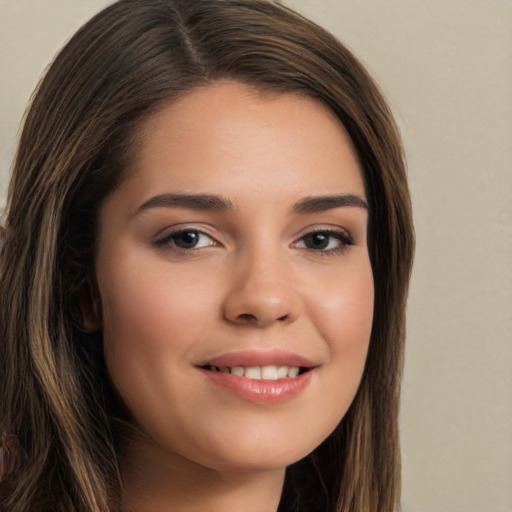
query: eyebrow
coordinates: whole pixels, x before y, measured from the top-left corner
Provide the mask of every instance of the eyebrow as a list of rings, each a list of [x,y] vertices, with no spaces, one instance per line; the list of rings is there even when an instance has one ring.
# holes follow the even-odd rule
[[[359,207],[367,210],[368,206],[367,202],[358,196],[350,194],[340,194],[336,195],[330,195],[315,197],[307,197],[301,200],[293,206],[293,211],[305,214],[322,212],[341,207]]]
[[[154,208],[184,208],[205,211],[222,212],[229,211],[234,209],[233,203],[229,200],[215,195],[203,194],[169,193],[153,196],[138,208],[137,213],[146,210]],[[315,213],[322,212],[341,207],[356,207],[368,209],[366,201],[356,195],[348,194],[339,194],[314,197],[307,197],[299,201],[293,205],[292,211],[302,214]]]
[[[233,209],[233,204],[228,200],[213,195],[203,194],[198,195],[192,194],[168,193],[166,194],[158,195],[151,198],[145,202],[138,208],[138,212],[153,208],[183,208],[207,211],[222,212]]]

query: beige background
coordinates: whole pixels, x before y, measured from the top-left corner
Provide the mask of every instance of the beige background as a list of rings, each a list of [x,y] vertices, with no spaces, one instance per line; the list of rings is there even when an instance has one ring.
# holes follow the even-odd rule
[[[291,0],[287,2],[334,32],[355,51],[378,80],[389,99],[403,133],[408,156],[417,234],[417,256],[409,303],[408,344],[401,419],[404,466],[403,512],[512,512],[512,26],[512,1],[506,0]],[[104,0],[0,0],[0,205],[4,204],[8,173],[14,149],[19,120],[41,72],[55,52],[83,21],[109,2]]]

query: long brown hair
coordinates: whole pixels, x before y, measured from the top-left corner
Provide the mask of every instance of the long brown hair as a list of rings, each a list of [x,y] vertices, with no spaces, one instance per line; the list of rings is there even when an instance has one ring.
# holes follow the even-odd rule
[[[405,332],[405,305],[414,246],[410,204],[402,146],[393,118],[377,86],[354,56],[328,32],[276,2],[261,0],[120,0],[99,13],[74,36],[56,58],[34,96],[24,123],[10,185],[5,226],[7,235],[0,256],[0,432],[16,440],[17,470],[0,485],[0,507],[6,511],[103,512],[116,510],[115,499],[120,486],[113,418],[118,412],[110,396],[100,357],[80,347],[99,341],[80,330],[80,296],[94,285],[94,258],[98,209],[123,177],[138,146],[138,127],[161,107],[196,88],[224,79],[238,80],[265,91],[301,93],[320,100],[336,114],[352,138],[361,163],[369,206],[369,247],[375,286],[374,322],[365,371],[356,398],[335,432],[312,454],[288,468],[279,511],[394,512],[399,504],[400,464],[397,418]]]

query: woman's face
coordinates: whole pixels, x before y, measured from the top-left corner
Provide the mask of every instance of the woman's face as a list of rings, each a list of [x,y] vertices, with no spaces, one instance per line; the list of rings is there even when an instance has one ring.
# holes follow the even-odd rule
[[[373,316],[373,279],[366,240],[368,215],[360,167],[350,139],[342,125],[326,107],[310,98],[292,94],[266,95],[235,82],[225,82],[195,91],[159,112],[144,126],[142,146],[131,173],[105,202],[101,215],[97,269],[107,366],[113,383],[151,446],[170,458],[219,470],[245,471],[282,468],[307,455],[330,434],[343,417],[355,395],[365,363]]]

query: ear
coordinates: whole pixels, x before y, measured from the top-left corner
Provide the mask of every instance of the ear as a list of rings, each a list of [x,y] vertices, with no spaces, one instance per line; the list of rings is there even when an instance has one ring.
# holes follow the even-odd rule
[[[79,327],[86,332],[92,333],[100,330],[102,326],[101,305],[99,291],[96,285],[90,279],[86,279],[76,293],[77,313],[75,320]]]

